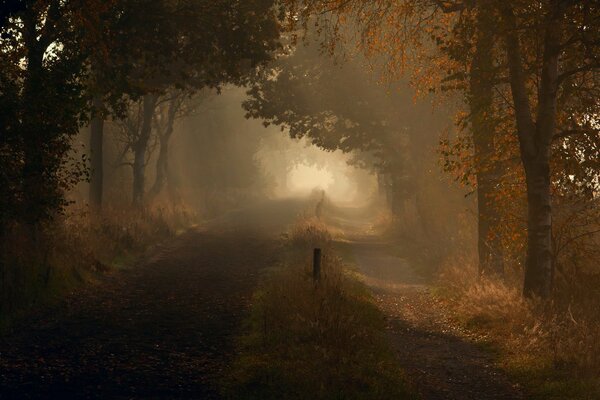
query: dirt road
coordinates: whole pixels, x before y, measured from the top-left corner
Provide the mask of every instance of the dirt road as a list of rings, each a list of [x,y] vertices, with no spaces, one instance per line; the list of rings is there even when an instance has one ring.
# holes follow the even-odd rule
[[[65,301],[20,323],[11,335],[0,338],[0,399],[44,398],[153,399],[219,399],[219,379],[233,354],[233,338],[237,333],[261,269],[274,263],[277,255],[273,250],[278,235],[307,206],[307,202],[288,200],[267,203],[228,214],[187,233],[154,250],[134,268],[107,276],[100,284],[86,287],[69,296]],[[336,223],[338,228],[348,233],[344,243],[389,321],[389,333],[402,366],[425,400],[516,400],[524,397],[495,366],[492,357],[455,329],[428,291],[427,283],[403,260],[390,255],[387,245],[374,236],[365,235],[366,227],[361,215]]]
[[[388,331],[402,366],[424,400],[515,400],[524,399],[523,395],[495,365],[493,357],[470,339],[447,315],[442,305],[430,294],[428,285],[424,278],[415,273],[407,262],[391,255],[385,243],[377,242],[375,238],[364,237],[350,243],[358,267],[367,283],[372,289],[378,304],[388,318]]]
[[[348,257],[364,281],[372,290],[377,303],[387,318],[389,337],[395,348],[398,358],[408,377],[424,400],[520,400],[526,398],[521,390],[510,382],[506,375],[495,364],[494,357],[474,341],[470,335],[455,323],[441,303],[431,293],[432,283],[412,267],[408,261],[394,255],[393,245],[371,230],[373,218],[365,209],[343,208],[332,208],[328,217],[328,223],[342,232],[338,245]]]
[[[218,381],[233,352],[232,339],[237,332],[261,269],[272,264],[274,255],[271,250],[279,233],[292,221],[304,206],[303,202],[290,200],[274,202],[231,213],[183,235],[149,253],[148,257],[130,270],[109,275],[99,284],[81,289],[53,308],[21,322],[10,336],[0,337],[0,399],[40,398],[157,399],[219,399]]]

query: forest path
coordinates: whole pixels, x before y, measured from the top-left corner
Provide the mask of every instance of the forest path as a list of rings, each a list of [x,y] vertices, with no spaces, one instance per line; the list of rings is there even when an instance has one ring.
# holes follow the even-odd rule
[[[272,264],[276,236],[291,224],[306,203],[298,200],[281,200],[230,213],[212,221],[201,228],[190,231],[153,251],[134,268],[109,275],[99,284],[81,288],[57,305],[22,322],[14,328],[14,333],[0,338],[0,399],[45,398],[75,399],[80,398],[119,399],[210,399],[219,398],[218,381],[234,350],[233,339],[237,333],[261,269]]]
[[[413,269],[407,261],[394,255],[391,246],[375,234],[369,233],[369,223],[360,214],[357,219],[355,214],[351,219],[339,218],[334,222],[345,234],[338,244],[355,265],[358,273],[373,292],[376,302],[385,315],[388,323],[388,333],[401,365],[418,393],[426,400],[517,400],[526,398],[519,389],[510,382],[506,375],[495,366],[493,356],[475,343],[468,335],[453,323],[442,306],[431,293],[430,283]]]

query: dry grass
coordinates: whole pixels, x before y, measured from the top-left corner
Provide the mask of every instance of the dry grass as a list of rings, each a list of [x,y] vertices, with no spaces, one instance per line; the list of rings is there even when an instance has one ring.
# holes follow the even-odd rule
[[[488,337],[500,350],[502,364],[531,391],[532,397],[543,399],[600,399],[600,311],[597,306],[600,302],[599,291],[590,287],[583,291],[573,291],[573,287],[559,289],[553,302],[529,301],[524,300],[517,285],[506,281],[478,278],[475,264],[472,259],[462,257],[448,263],[441,270],[439,283],[442,288],[441,292],[463,323],[469,328]]]
[[[326,224],[317,218],[316,217],[302,216],[297,221],[286,234],[284,234],[288,250],[310,255],[313,248],[320,248],[327,249],[331,248],[333,238]]]
[[[1,242],[0,265],[0,330],[4,330],[10,326],[10,321],[37,305],[52,301],[77,285],[93,279],[99,274],[132,264],[136,258],[150,246],[173,235],[176,228],[179,224],[180,210],[167,211],[163,209],[140,211],[116,209],[106,209],[100,216],[92,215],[85,209],[76,209],[58,219],[34,230],[19,226],[13,226]]]
[[[331,237],[325,225],[314,219],[304,218],[293,227],[284,242],[282,252],[286,256],[282,265],[269,271],[255,296],[246,332],[240,339],[240,355],[233,368],[230,385],[232,397],[264,399],[299,399],[408,398],[402,375],[384,337],[384,322],[382,316],[372,301],[368,289],[347,272],[331,245]],[[310,258],[313,246],[323,248],[322,278],[318,283],[313,282]]]

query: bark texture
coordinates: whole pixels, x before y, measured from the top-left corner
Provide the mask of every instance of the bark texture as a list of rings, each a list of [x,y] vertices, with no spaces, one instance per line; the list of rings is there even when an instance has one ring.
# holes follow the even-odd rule
[[[167,183],[169,174],[169,143],[174,131],[174,124],[178,109],[180,104],[179,99],[175,98],[169,102],[166,125],[164,131],[159,133],[159,152],[156,167],[156,176],[155,181],[149,193],[149,198],[152,199],[159,195]]]
[[[31,10],[27,10],[23,17],[24,35],[27,51],[26,77],[24,81],[23,100],[25,107],[22,126],[23,143],[22,192],[22,207],[20,211],[23,221],[32,226],[38,223],[47,216],[47,211],[53,207],[56,188],[50,186],[44,175],[45,167],[44,157],[46,142],[45,132],[40,133],[40,120],[43,123],[45,109],[44,104],[45,99],[39,95],[43,88],[43,62],[44,44],[36,36],[36,14]],[[41,129],[47,128],[43,125]]]
[[[479,271],[480,275],[504,275],[503,253],[501,243],[498,233],[499,221],[499,214],[493,200],[500,174],[499,162],[493,161],[495,128],[493,118],[493,91],[495,75],[493,58],[494,42],[493,32],[489,28],[493,21],[493,12],[488,8],[482,7],[477,16],[477,37],[471,66],[470,81],[470,92],[468,98],[471,115],[471,123],[474,145],[476,168],[478,212],[478,241]]]
[[[143,118],[139,136],[133,147],[134,156],[133,169],[133,190],[132,197],[134,206],[139,207],[143,206],[144,202],[145,186],[145,178],[146,156],[148,144],[152,133],[152,120],[156,106],[157,96],[153,94],[146,94],[143,99]]]
[[[509,76],[515,111],[522,161],[525,171],[528,207],[527,225],[528,229],[528,242],[525,267],[524,294],[528,297],[548,298],[551,294],[554,271],[552,252],[552,216],[550,170],[551,144],[556,128],[560,46],[563,25],[564,0],[548,1],[548,7],[546,11],[545,30],[543,41],[543,55],[540,80],[537,95],[537,112],[534,120],[529,100],[524,71],[524,63],[518,31],[518,23],[511,7],[507,2],[503,9],[503,16],[507,24],[506,37],[506,49],[509,68]]]
[[[95,96],[93,101],[94,111],[90,126],[90,142],[91,164],[91,169],[89,191],[89,200],[91,207],[99,211],[102,207],[103,197],[103,146],[104,120],[101,111],[103,106],[101,96]]]

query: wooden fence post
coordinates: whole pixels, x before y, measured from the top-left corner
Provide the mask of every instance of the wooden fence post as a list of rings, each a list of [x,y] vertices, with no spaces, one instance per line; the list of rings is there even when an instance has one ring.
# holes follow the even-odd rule
[[[321,250],[320,248],[316,248],[314,249],[313,258],[313,280],[316,282],[320,280],[321,274]]]

